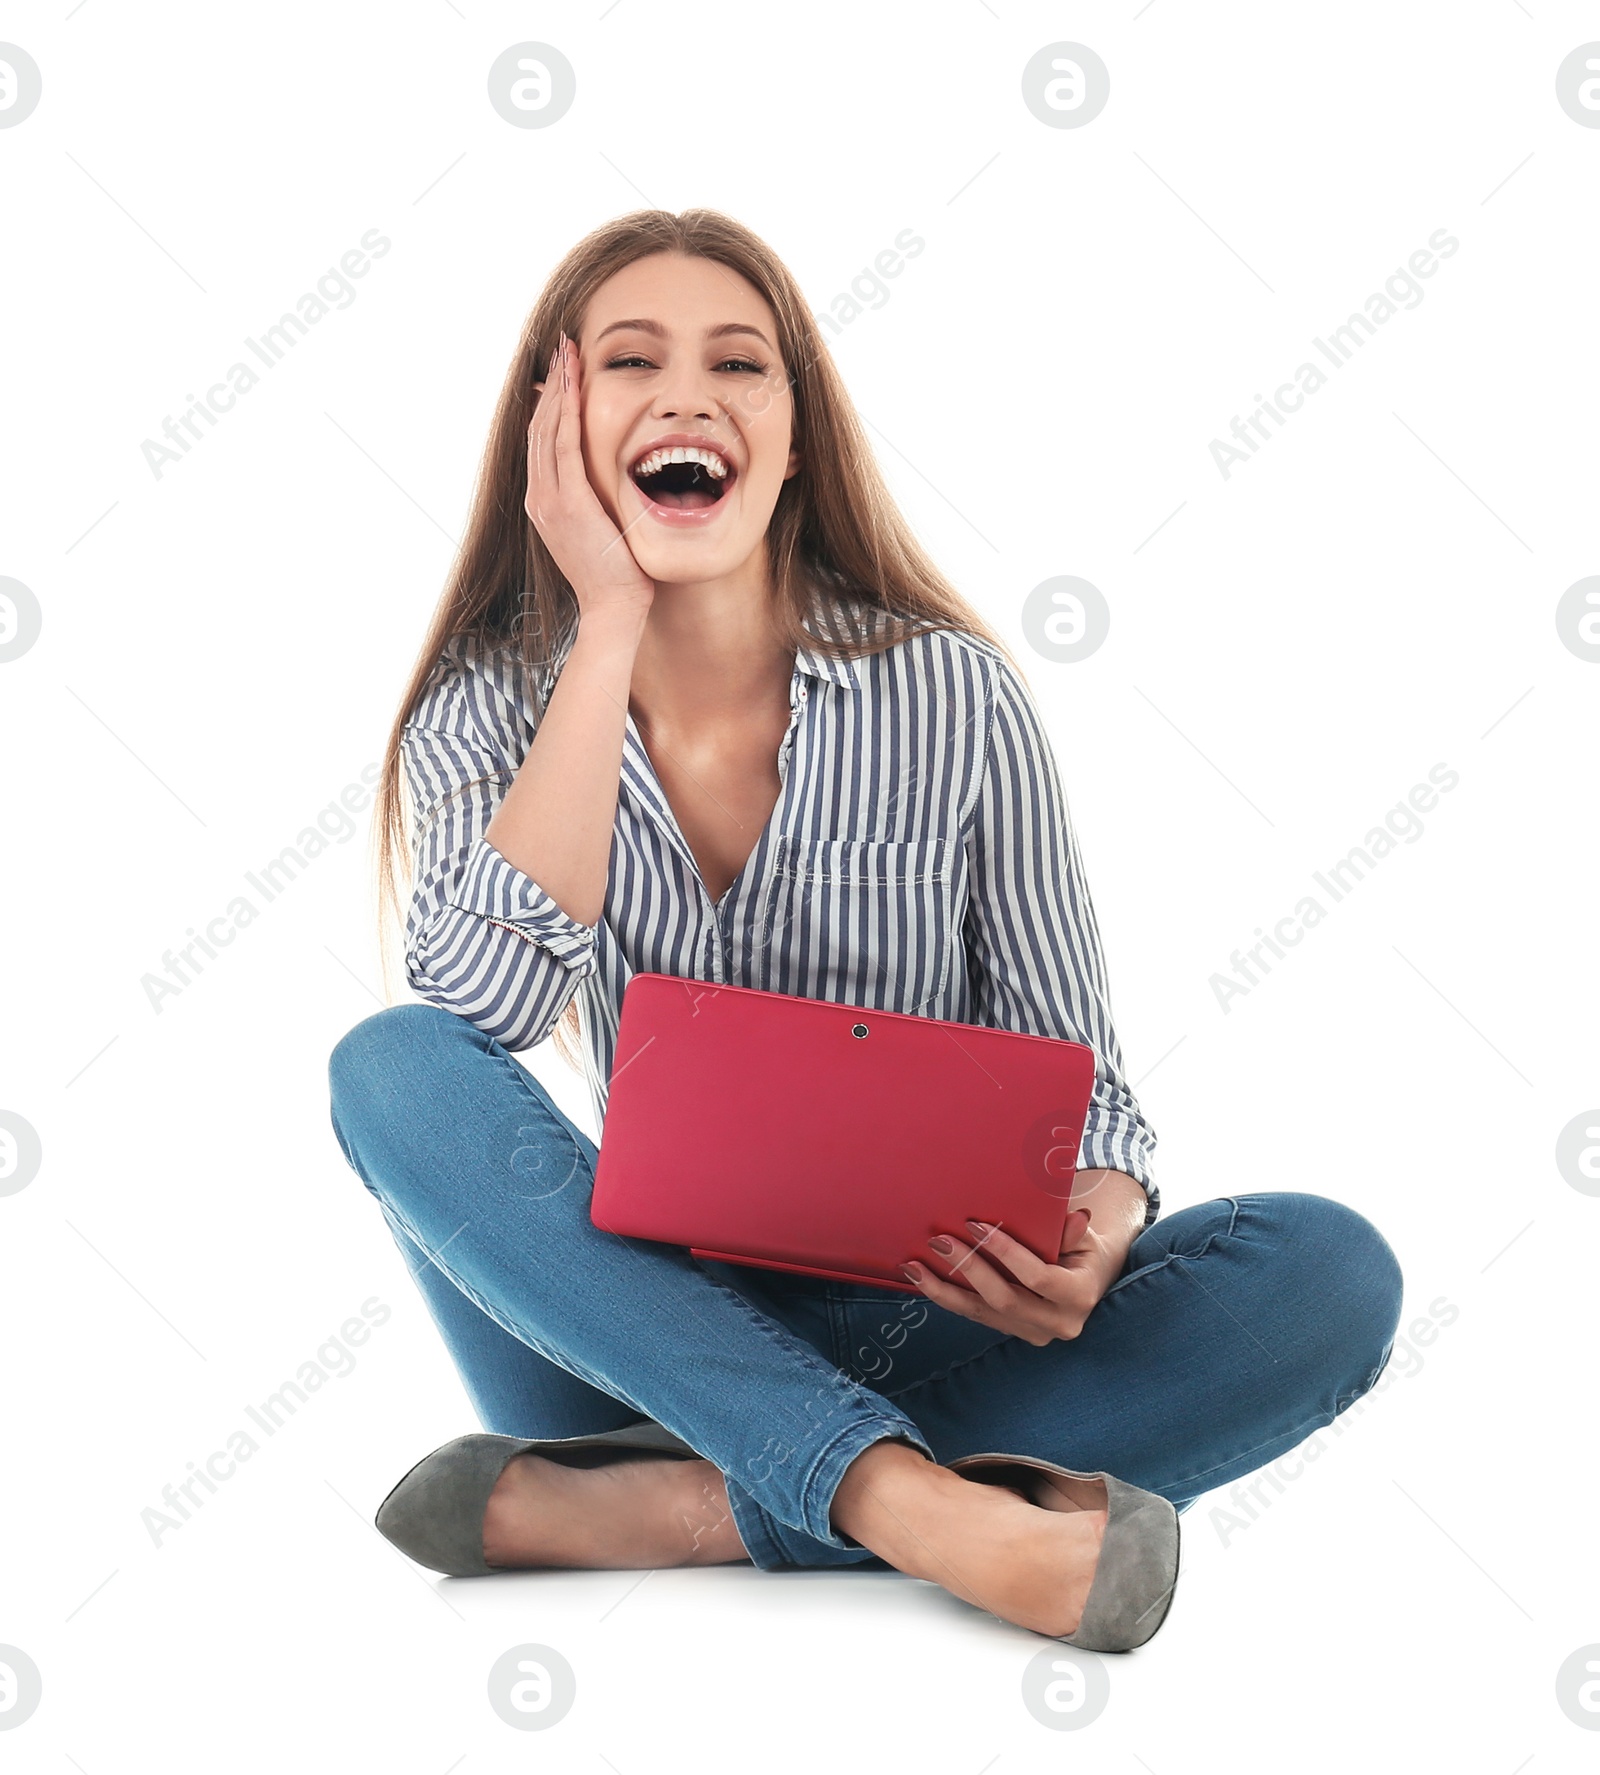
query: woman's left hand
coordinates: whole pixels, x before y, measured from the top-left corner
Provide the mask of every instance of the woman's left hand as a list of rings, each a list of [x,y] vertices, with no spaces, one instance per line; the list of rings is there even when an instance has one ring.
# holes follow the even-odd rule
[[[1104,1169],[1079,1175],[1073,1192],[1075,1202],[1092,1196],[1094,1211],[1075,1207],[1066,1219],[1060,1257],[1048,1263],[1004,1232],[983,1222],[967,1221],[968,1239],[939,1234],[928,1244],[947,1274],[959,1273],[971,1288],[961,1287],[920,1262],[906,1265],[906,1274],[924,1296],[947,1309],[1038,1346],[1078,1336],[1094,1307],[1121,1273],[1134,1238],[1143,1225],[1146,1199],[1142,1186],[1127,1174]]]

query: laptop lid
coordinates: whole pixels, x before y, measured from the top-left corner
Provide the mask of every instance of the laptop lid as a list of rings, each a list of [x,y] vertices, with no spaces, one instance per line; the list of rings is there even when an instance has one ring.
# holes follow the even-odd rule
[[[590,1214],[601,1230],[688,1246],[694,1255],[917,1293],[899,1269],[938,1231],[968,1240],[967,1216],[995,1223],[1049,1262],[1058,1256],[1095,1069],[1093,1049],[1075,1042],[641,971],[625,987]]]

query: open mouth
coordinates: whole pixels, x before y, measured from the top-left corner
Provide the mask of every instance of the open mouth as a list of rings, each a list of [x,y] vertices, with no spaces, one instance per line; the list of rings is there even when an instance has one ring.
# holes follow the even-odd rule
[[[736,471],[730,463],[708,451],[678,448],[651,452],[630,470],[631,478],[648,499],[663,509],[689,511],[709,509],[720,501],[736,477]]]

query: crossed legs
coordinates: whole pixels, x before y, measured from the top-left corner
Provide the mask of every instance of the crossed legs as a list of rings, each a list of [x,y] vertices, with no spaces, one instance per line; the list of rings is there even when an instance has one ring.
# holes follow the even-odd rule
[[[1033,1454],[1081,1471],[1103,1469],[1185,1506],[1201,1493],[1270,1462],[1353,1403],[1382,1372],[1398,1321],[1401,1280],[1392,1251],[1364,1218],[1319,1196],[1274,1191],[1220,1199],[1173,1213],[1136,1239],[1125,1269],[1076,1339],[1035,1347],[975,1325],[917,1298],[695,1262],[677,1248],[598,1232],[587,1213],[596,1149],[501,1046],[450,1011],[406,1004],[370,1016],[337,1045],[330,1064],[334,1127],[345,1155],[379,1203],[487,1429],[531,1439],[585,1434],[651,1418],[681,1436],[703,1459],[553,1475],[554,1463],[531,1457],[512,1463],[484,1533],[502,1535],[508,1563],[604,1563],[608,1544],[619,1563],[667,1564],[672,1547],[605,1535],[605,1522],[665,1522],[686,1563],[747,1556],[764,1569],[884,1559],[909,1571],[944,1518],[968,1517],[960,1533],[990,1595],[1005,1588],[1006,1551],[974,1555],[985,1535],[1014,1549],[1042,1535],[1059,1553],[1056,1596],[1070,1592],[1073,1562],[1091,1572],[1098,1514],[1089,1496],[1021,1498],[968,1482],[937,1465],[974,1451]],[[539,1521],[548,1540],[540,1560],[518,1524]]]

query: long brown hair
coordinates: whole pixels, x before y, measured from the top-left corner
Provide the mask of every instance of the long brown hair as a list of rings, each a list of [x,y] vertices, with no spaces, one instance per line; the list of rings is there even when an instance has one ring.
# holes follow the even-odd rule
[[[800,289],[776,253],[746,227],[714,210],[639,210],[606,223],[576,244],[551,274],[524,327],[492,419],[464,539],[389,733],[374,809],[381,965],[388,988],[391,926],[398,923],[397,861],[410,842],[403,782],[402,732],[446,644],[464,634],[518,649],[539,717],[548,694],[544,668],[559,652],[578,616],[576,596],[525,512],[527,434],[539,397],[536,391],[562,332],[577,340],[594,291],[620,269],[648,255],[671,252],[719,262],[760,291],[775,318],[793,405],[793,442],[802,454],[801,468],[782,485],[767,533],[773,627],[788,647],[809,646],[836,658],[863,658],[925,629],[955,629],[991,642],[1015,663],[1008,647],[926,556],[889,494],[851,401]],[[581,1037],[576,997],[553,1033],[564,1060],[581,1067]],[[852,598],[874,613],[870,624],[854,625],[841,613]]]

